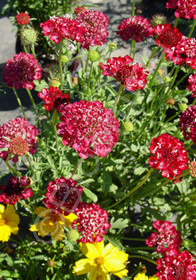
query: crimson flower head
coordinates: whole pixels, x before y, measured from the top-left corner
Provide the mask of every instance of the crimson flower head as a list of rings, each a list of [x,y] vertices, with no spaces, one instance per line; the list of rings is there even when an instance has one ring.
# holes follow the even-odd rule
[[[0,202],[2,202],[6,204],[15,204],[19,199],[24,200],[22,199],[26,200],[28,197],[32,197],[33,196],[33,192],[31,187],[26,188],[31,184],[30,178],[26,178],[25,176],[22,176],[20,180],[17,176],[14,176],[10,178],[8,183],[9,184],[0,186],[0,192],[1,190],[0,198]]]
[[[83,11],[78,13],[76,18],[75,19],[79,24],[80,26],[85,28],[86,31],[84,37],[82,41],[78,41],[81,43],[83,49],[84,48],[89,49],[89,46],[94,46],[103,45],[106,41],[107,43],[107,38],[109,34],[107,30],[108,30],[109,21],[108,17],[101,12],[99,11],[89,10],[85,10]]]
[[[168,48],[164,49],[164,51],[166,54],[166,59],[169,61],[173,61],[175,65],[176,64],[179,65],[183,64],[183,63],[188,65],[194,69],[196,69],[196,39],[194,38],[188,38],[184,36],[183,35],[181,39],[176,46],[172,48]]]
[[[196,280],[196,265],[195,267],[196,262],[194,260],[194,256],[187,251],[185,250],[182,252],[179,251],[181,250],[175,249],[174,250],[170,250],[168,256],[161,258],[157,260],[157,268],[158,272],[156,274],[157,277],[159,277],[159,280]]]
[[[83,41],[83,37],[86,31],[84,27],[79,26],[78,22],[77,22],[73,19],[66,17],[53,16],[53,17],[48,18],[50,19],[45,22],[40,24],[41,29],[42,28],[44,36],[49,36],[49,39],[57,44],[61,42],[62,40],[66,38],[72,40],[72,41],[76,40],[80,42]]]
[[[19,26],[20,25],[28,25],[30,21],[30,16],[26,13],[20,13],[16,15],[16,20]]]
[[[46,196],[43,200],[43,201],[46,205],[46,207],[50,209],[54,209],[55,212],[59,214],[69,215],[69,214],[74,212],[78,205],[83,191],[83,188],[79,185],[77,185],[77,182],[72,179],[67,179],[62,177],[59,179],[55,179],[54,183],[53,181],[49,182],[49,184],[47,188],[47,193],[44,195]]]
[[[177,18],[194,19],[195,21],[196,17],[196,4],[195,0],[168,0],[168,2],[166,4],[166,8],[170,8],[173,9],[177,8],[174,13]]]
[[[179,124],[183,133],[185,140],[190,140],[194,142],[195,145],[196,143],[196,105],[194,105],[189,107],[181,114]]]
[[[34,58],[35,57],[31,54],[27,54],[23,52],[20,53],[13,56],[13,59],[8,59],[3,73],[4,81],[8,86],[9,87],[13,87],[16,89],[22,88],[26,88],[26,87],[31,90],[35,87],[34,86],[33,80],[37,80],[41,78],[42,74],[42,70],[39,64],[38,65],[38,60]]]
[[[39,132],[39,131],[35,126],[30,124],[23,118],[18,117],[18,118],[10,120],[9,122],[0,126],[0,148],[4,149],[0,152],[0,157],[2,157],[4,161],[6,160],[9,155],[13,162],[17,162],[18,160],[18,156],[22,156],[23,155],[29,151],[32,154],[34,154],[36,150],[37,146],[37,136]]]
[[[185,170],[189,167],[187,166],[188,160],[187,151],[184,149],[183,144],[181,141],[173,137],[168,134],[162,134],[157,137],[158,138],[153,138],[151,144],[150,148],[150,152],[153,154],[149,159],[149,163],[151,167],[156,169],[161,170],[161,175],[166,178],[172,181],[173,177],[177,177],[183,173],[181,172]]]
[[[38,93],[38,97],[39,97],[45,101],[45,102],[44,106],[47,111],[52,111],[50,110],[56,109],[58,110],[59,105],[64,104],[68,104],[70,101],[70,96],[69,94],[65,94],[60,90],[56,87],[50,86],[50,88],[48,89],[44,88],[41,90],[43,91]]]
[[[182,33],[176,28],[171,26],[171,24],[169,23],[167,24],[161,24],[157,25],[154,29],[154,33],[158,35],[158,38],[155,39],[156,44],[164,48],[168,48],[175,47],[180,41],[182,37]]]
[[[112,148],[118,141],[120,123],[114,116],[110,109],[105,109],[102,103],[98,101],[93,101],[91,102],[82,100],[78,102],[71,103],[65,106],[60,118],[61,122],[57,125],[58,130],[57,132],[63,139],[62,141],[65,146],[69,145],[76,150],[79,156],[85,159],[91,157],[95,154],[101,157],[105,157],[110,151],[111,153]]]
[[[103,69],[102,73],[107,76],[112,76],[123,85],[126,85],[127,90],[131,91],[135,91],[138,89],[143,89],[145,86],[147,82],[147,77],[149,73],[150,72],[146,71],[142,65],[138,63],[134,63],[130,65],[132,63],[133,59],[127,55],[123,57],[119,56],[120,57],[114,57],[107,60],[107,64],[99,64],[100,69]]]
[[[153,36],[154,32],[153,28],[150,23],[150,21],[145,18],[144,18],[141,16],[135,16],[123,20],[121,24],[116,28],[120,30],[116,32],[116,33],[120,35],[120,36],[123,41],[128,41],[126,40],[132,39],[138,42],[144,41],[144,39],[149,37]]]
[[[196,72],[193,73],[193,74],[189,76],[188,81],[188,86],[187,84],[186,89],[189,89],[187,90],[192,91],[192,95],[191,95],[194,99],[196,96]]]
[[[150,247],[157,246],[157,250],[156,248],[157,253],[161,253],[163,256],[167,256],[168,251],[172,249],[179,249],[182,241],[181,236],[179,231],[177,231],[175,227],[171,222],[167,221],[162,221],[158,220],[153,223],[153,227],[158,231],[151,234],[151,236],[146,239],[146,244]]]
[[[77,216],[76,220],[72,223],[72,228],[76,229],[80,234],[80,238],[76,241],[86,243],[101,242],[103,239],[103,235],[107,234],[106,230],[110,229],[111,226],[108,220],[109,215],[107,211],[102,209],[98,204],[94,204],[80,203],[76,210],[75,210],[74,214],[78,215]]]

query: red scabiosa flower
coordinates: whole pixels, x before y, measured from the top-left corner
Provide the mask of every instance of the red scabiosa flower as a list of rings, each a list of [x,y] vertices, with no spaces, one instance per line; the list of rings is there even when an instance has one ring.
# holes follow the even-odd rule
[[[194,143],[195,145],[196,143],[196,105],[194,105],[189,107],[181,114],[179,124],[183,133],[185,140],[187,140],[187,141],[191,139]]]
[[[188,38],[184,36],[182,36],[182,37],[178,44],[173,48],[168,48],[164,49],[164,50],[166,54],[166,59],[169,61],[173,61],[174,63],[175,64],[180,65],[184,63],[188,65],[194,69],[196,69],[196,39],[194,38]]]
[[[41,78],[42,74],[42,70],[39,64],[38,65],[38,60],[34,58],[35,57],[31,54],[27,54],[22,52],[13,56],[13,59],[8,59],[3,73],[4,81],[8,86],[9,87],[13,87],[16,89],[22,88],[26,88],[26,87],[31,90],[35,87],[34,86],[33,80],[37,80]]]
[[[166,4],[166,8],[176,9],[174,8],[178,7],[177,8],[174,14],[178,18],[192,19],[196,19],[196,4],[195,0],[169,0]]]
[[[53,16],[53,17],[48,18],[50,19],[45,22],[40,24],[41,29],[42,28],[44,36],[49,36],[49,39],[57,44],[61,42],[61,40],[66,38],[72,40],[72,41],[76,40],[80,42],[84,41],[83,40],[83,37],[86,31],[84,27],[79,26],[78,22],[77,22],[73,19],[66,17]]]
[[[122,23],[116,28],[120,30],[116,32],[116,33],[120,35],[121,39],[124,41],[131,39],[135,40],[136,42],[140,42],[144,40],[146,38],[153,36],[154,32],[149,20],[146,19],[141,16],[135,16],[124,20],[123,19]]]
[[[2,149],[2,151],[0,151],[0,157],[2,157],[5,161],[9,155],[10,157],[14,163],[18,161],[18,156],[22,156],[23,155],[29,151],[32,154],[34,154],[36,150],[37,146],[37,136],[39,132],[39,131],[34,125],[28,124],[30,123],[24,119],[26,118],[22,118],[18,117],[18,118],[10,120],[9,122],[0,126],[0,149]],[[13,155],[10,156],[11,152]]]
[[[158,220],[153,223],[153,227],[159,232],[155,232],[151,234],[151,236],[146,239],[146,244],[150,247],[157,246],[157,247],[156,251],[164,256],[166,256],[168,251],[172,249],[179,249],[182,241],[181,236],[179,230],[178,232],[173,224],[172,226],[172,223],[168,221],[162,221]]]
[[[194,73],[193,74],[189,76],[188,81],[189,84],[185,87],[190,91],[192,91],[192,95],[191,95],[194,99],[196,96],[196,72]]]
[[[106,230],[110,229],[111,225],[108,221],[108,215],[109,215],[107,211],[102,209],[98,204],[94,204],[80,203],[78,207],[74,212],[77,216],[76,220],[72,223],[72,228],[76,229],[80,234],[80,238],[76,241],[86,243],[101,242],[103,239],[103,235],[107,234],[106,233]]]
[[[76,17],[75,20],[79,23],[81,27],[84,27],[86,31],[84,36],[83,41],[79,41],[81,44],[83,49],[84,48],[89,49],[89,46],[93,46],[102,45],[106,42],[107,42],[107,38],[109,34],[107,30],[108,30],[109,21],[108,17],[101,12],[100,11],[88,10],[84,10],[83,12],[79,12]]]
[[[65,215],[68,215],[73,212],[78,206],[83,190],[83,188],[79,185],[77,185],[77,182],[72,179],[67,179],[62,177],[59,179],[55,179],[54,183],[53,181],[49,182],[49,184],[47,188],[47,193],[45,194],[46,198],[43,199],[43,201],[46,205],[47,208],[52,209],[57,213],[61,213]]]
[[[151,143],[150,150],[150,152],[154,155],[149,157],[149,163],[151,167],[156,169],[161,170],[161,175],[166,178],[172,181],[173,177],[177,177],[183,173],[181,172],[185,170],[189,167],[187,166],[188,160],[187,151],[184,149],[183,144],[181,141],[173,137],[168,134],[162,134],[157,137],[158,138],[153,138]]]
[[[0,193],[1,191],[0,198],[0,202],[2,202],[6,204],[15,204],[19,199],[21,200],[25,200],[29,197],[31,197],[33,196],[33,192],[31,187],[26,188],[31,184],[31,182],[30,178],[26,178],[25,176],[22,176],[20,180],[17,176],[14,176],[10,178],[8,183],[5,187],[5,185],[1,185],[0,188]]]
[[[158,35],[158,38],[155,39],[156,44],[164,48],[170,48],[176,46],[180,41],[182,37],[182,33],[176,28],[171,26],[171,24],[169,23],[167,24],[161,24],[157,25],[154,29],[154,33]]]
[[[132,63],[133,59],[127,55],[123,57],[119,56],[120,57],[114,57],[107,60],[107,64],[99,64],[100,69],[103,69],[102,73],[107,76],[112,76],[123,85],[126,85],[127,90],[131,91],[135,91],[138,89],[143,89],[145,86],[147,82],[147,77],[149,73],[150,72],[146,71],[142,65],[138,63],[134,63],[130,65]]]
[[[69,94],[65,94],[60,90],[56,87],[50,86],[49,89],[44,88],[41,90],[43,91],[38,93],[38,97],[39,97],[45,101],[45,102],[44,106],[47,111],[52,111],[50,110],[56,109],[58,110],[59,105],[64,104],[68,104],[70,101],[70,96]]]
[[[185,250],[182,252],[176,249],[172,250],[170,250],[168,256],[161,258],[157,260],[157,268],[158,272],[156,274],[157,277],[159,277],[159,280],[195,280],[196,278],[196,268],[194,258],[192,254]]]
[[[15,17],[18,24],[19,25],[28,25],[30,21],[30,16],[26,13],[20,13],[15,16],[17,17]]]
[[[114,116],[111,110],[103,108],[103,104],[98,101],[92,101],[92,102],[81,100],[81,101],[66,105],[63,110],[60,118],[61,122],[57,126],[58,129],[57,132],[63,139],[62,141],[65,146],[69,145],[74,148],[77,152],[79,156],[85,159],[91,157],[95,154],[101,157],[105,157],[110,151],[111,153],[112,148],[118,141],[120,123]]]

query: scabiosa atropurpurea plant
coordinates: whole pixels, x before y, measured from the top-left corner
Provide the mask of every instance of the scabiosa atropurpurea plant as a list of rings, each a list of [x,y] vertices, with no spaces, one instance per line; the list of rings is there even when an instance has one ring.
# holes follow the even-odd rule
[[[15,55],[14,55],[12,59],[8,59],[5,66],[3,74],[4,78],[4,82],[9,86],[7,87],[12,87],[16,89],[23,88],[27,88],[31,91],[34,87],[33,79],[34,80],[38,80],[41,78],[42,74],[42,70],[38,61],[32,54],[27,54],[23,52],[20,53]]]
[[[137,42],[140,42],[144,40],[145,38],[152,37],[154,33],[153,27],[151,25],[149,20],[141,16],[136,16],[125,19],[124,19],[120,25],[116,28],[120,30],[115,32],[120,35],[120,36],[123,41],[128,41],[126,40],[132,39]]]
[[[102,103],[100,101],[96,101],[88,102],[90,101],[81,100],[81,101],[66,105],[61,113],[63,114],[60,118],[61,122],[57,126],[58,129],[57,132],[62,138],[62,143],[66,146],[70,145],[72,147],[76,150],[79,156],[85,159],[91,157],[95,154],[101,157],[105,157],[111,151],[113,147],[118,141],[119,129],[120,125],[119,121],[115,118],[111,110],[104,108]]]
[[[75,19],[79,24],[79,26],[84,28],[85,29],[85,33],[83,39],[81,40],[75,39],[80,43],[81,43],[82,47],[88,50],[90,46],[97,46],[102,45],[107,42],[107,38],[109,34],[108,31],[109,20],[107,16],[103,14],[103,12],[91,10],[84,10],[84,11],[77,13],[77,17]]]
[[[169,0],[166,4],[166,8],[170,9],[174,9],[177,8],[174,13],[177,18],[190,19],[196,19],[196,5],[195,0]]]
[[[188,81],[188,85],[186,86],[186,90],[187,89],[192,92],[192,93],[191,97],[195,98],[196,96],[196,73],[194,72],[193,74],[189,76]]]
[[[102,73],[107,76],[111,76],[113,77],[119,82],[123,85],[125,85],[127,90],[131,91],[135,91],[138,89],[144,89],[145,86],[147,82],[148,73],[142,65],[138,63],[132,63],[134,59],[127,55],[123,57],[119,56],[120,57],[114,57],[107,60],[107,64],[100,64],[100,68],[102,69]]]
[[[29,197],[31,197],[33,196],[33,192],[31,187],[29,186],[31,183],[31,182],[30,178],[23,176],[19,179],[18,177],[14,176],[10,178],[7,184],[8,185],[1,185],[0,188],[1,193],[0,196],[0,202],[2,202],[6,204],[15,204],[19,199],[21,200],[25,200]]]
[[[20,13],[16,15],[16,18],[15,16],[18,25],[28,25],[30,22],[30,16],[26,13]]]
[[[53,209],[58,213],[62,213],[65,215],[67,215],[73,212],[77,207],[80,201],[83,190],[83,188],[79,185],[77,185],[77,182],[72,179],[69,179],[62,177],[59,179],[55,179],[54,182],[50,181],[47,188],[47,192],[45,193],[45,197],[43,201],[48,209]]]
[[[6,162],[7,158],[12,159],[13,163],[18,161],[18,156],[25,155],[28,151],[30,154],[34,154],[37,148],[37,141],[38,141],[37,137],[39,133],[39,131],[34,125],[28,124],[30,123],[24,119],[26,118],[22,118],[18,117],[16,119],[12,119],[7,123],[0,126],[0,148],[4,148],[3,149],[0,153],[0,157]]]
[[[160,135],[156,138],[153,138],[151,144],[150,148],[150,152],[153,154],[149,159],[149,163],[151,167],[156,169],[161,170],[161,175],[169,180],[173,180],[173,177],[177,177],[182,174],[182,172],[188,168],[187,164],[189,159],[188,158],[187,152],[184,147],[182,141],[178,140],[178,139],[173,137],[170,135],[165,133]]]
[[[74,213],[75,213],[77,217],[71,226],[79,232],[80,236],[80,238],[76,241],[86,243],[100,242],[103,240],[103,236],[107,233],[107,230],[109,230],[111,226],[108,220],[109,215],[107,211],[102,209],[98,204],[90,203],[92,204],[83,203],[79,203],[78,207],[75,209]]]
[[[158,231],[152,233],[151,236],[146,239],[146,244],[150,247],[156,246],[156,251],[164,256],[167,256],[168,252],[173,249],[179,249],[182,242],[182,240],[180,232],[176,230],[175,226],[170,222],[168,221],[162,221],[158,220],[153,223],[153,227]]]
[[[194,106],[190,106],[181,114],[179,123],[181,131],[183,132],[183,135],[186,141],[190,140],[194,142],[195,145],[196,143],[196,105],[192,105]]]
[[[42,99],[43,99],[45,103],[44,106],[47,111],[52,111],[53,109],[57,109],[58,111],[58,107],[62,104],[68,104],[70,101],[70,95],[68,94],[64,94],[61,90],[56,87],[50,86],[49,89],[43,88],[41,92],[38,93],[38,96]]]

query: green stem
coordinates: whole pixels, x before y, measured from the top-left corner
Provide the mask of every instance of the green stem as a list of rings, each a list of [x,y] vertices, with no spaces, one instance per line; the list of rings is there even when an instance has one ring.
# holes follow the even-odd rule
[[[145,183],[153,171],[155,169],[151,168],[148,172],[144,178],[136,187],[131,190],[122,198],[118,201],[108,208],[108,209],[112,209],[113,208],[119,204],[135,192]]]
[[[161,47],[158,47],[154,48],[154,49],[151,54],[145,66],[145,68],[149,68],[148,67],[150,63],[150,62],[155,55],[158,51],[160,48]]]
[[[132,17],[136,16],[135,15],[135,4],[136,0],[133,0],[132,9]]]
[[[11,155],[6,159],[5,163],[7,167],[12,173],[14,176],[16,174],[20,179],[22,176],[21,172],[20,172],[14,168],[14,167],[9,164],[9,159]]]
[[[63,72],[61,59],[62,55],[63,45],[63,39],[60,43],[59,59],[59,68],[60,78],[61,86],[60,84],[60,89],[62,92],[63,82]]]
[[[158,64],[157,65],[156,69],[155,69],[152,77],[150,81],[148,86],[150,87],[151,86],[154,79],[160,67],[160,65],[161,65],[163,60],[165,56],[165,53],[163,53],[160,59]]]
[[[27,55],[28,53],[28,51],[25,45],[23,45],[24,50]]]
[[[157,265],[157,262],[156,262],[152,260],[147,257],[139,255],[131,255],[128,257],[133,258],[143,259],[155,265]]]
[[[35,44],[32,44],[31,47],[31,51],[35,59],[37,59],[37,57],[35,51]]]
[[[55,136],[56,141],[56,145],[57,153],[59,153],[58,144],[58,137],[57,132],[56,121],[57,111],[55,108],[53,113],[52,120],[52,124]]]
[[[176,18],[175,22],[173,27],[177,27],[177,25],[179,21],[180,18]]]
[[[24,112],[24,110],[20,99],[15,88],[14,87],[12,88],[16,97],[18,103],[21,109],[23,115],[26,120],[27,120],[27,118]]]
[[[89,96],[90,87],[91,77],[93,69],[93,62],[91,62],[89,75],[88,80],[87,89],[87,93]]]
[[[194,20],[190,31],[188,35],[188,38],[190,38],[193,32],[196,25],[196,20]]]
[[[118,94],[115,100],[115,102],[113,107],[113,111],[114,117],[116,115],[117,105],[120,99],[120,97],[122,93],[124,86],[125,85],[121,84],[119,90]]]
[[[100,69],[99,72],[94,83],[92,87],[92,89],[90,93],[91,96],[93,92],[100,77],[102,73]]]
[[[83,158],[80,158],[75,167],[72,173],[71,178],[74,176],[78,168],[81,164],[83,160]]]
[[[27,152],[25,155],[25,156],[29,164],[32,174],[33,174],[33,170],[30,158]]]
[[[132,238],[124,237],[120,239],[125,240],[136,241],[140,241],[143,242],[141,241],[145,242],[146,240],[147,239],[137,238]]]
[[[41,131],[42,129],[41,123],[39,117],[39,116],[35,102],[32,95],[31,91],[26,87],[26,90],[28,94],[34,109],[39,125]]]
[[[82,59],[81,52],[80,47],[81,49],[81,44],[79,43],[77,43],[77,48],[79,55],[82,69],[83,67],[83,60]]]
[[[169,87],[165,93],[165,96],[167,96],[170,90],[173,86],[177,77],[178,71],[179,73],[179,68],[175,68],[177,69],[175,70],[173,78],[171,82],[170,83]]]

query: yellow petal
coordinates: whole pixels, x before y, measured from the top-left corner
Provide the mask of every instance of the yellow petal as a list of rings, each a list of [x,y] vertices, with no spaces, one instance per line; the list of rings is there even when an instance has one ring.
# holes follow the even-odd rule
[[[148,276],[147,276],[143,273],[138,273],[137,276],[134,277],[134,280],[148,280]]]
[[[3,214],[5,210],[5,209],[4,205],[0,204],[0,214]]]
[[[77,275],[82,275],[90,272],[93,271],[94,266],[97,267],[94,264],[94,262],[88,259],[80,259],[80,260],[76,262],[73,268],[73,273]]]
[[[50,212],[51,214],[51,210],[41,206],[37,207],[35,210],[35,214],[42,218],[46,217]]]
[[[0,225],[0,241],[5,242],[7,242],[9,240],[11,233],[10,227],[6,225],[2,225],[1,227]]]
[[[80,242],[80,249],[85,256],[90,259],[93,260],[100,256],[98,253],[97,248],[95,245],[95,243],[84,243]]]
[[[99,256],[102,257],[104,253],[104,241],[100,241],[102,242],[95,242],[93,243],[97,251]]]
[[[70,228],[69,227],[77,217],[75,214],[71,213],[69,215],[65,216],[64,217],[64,225],[66,228]]]

